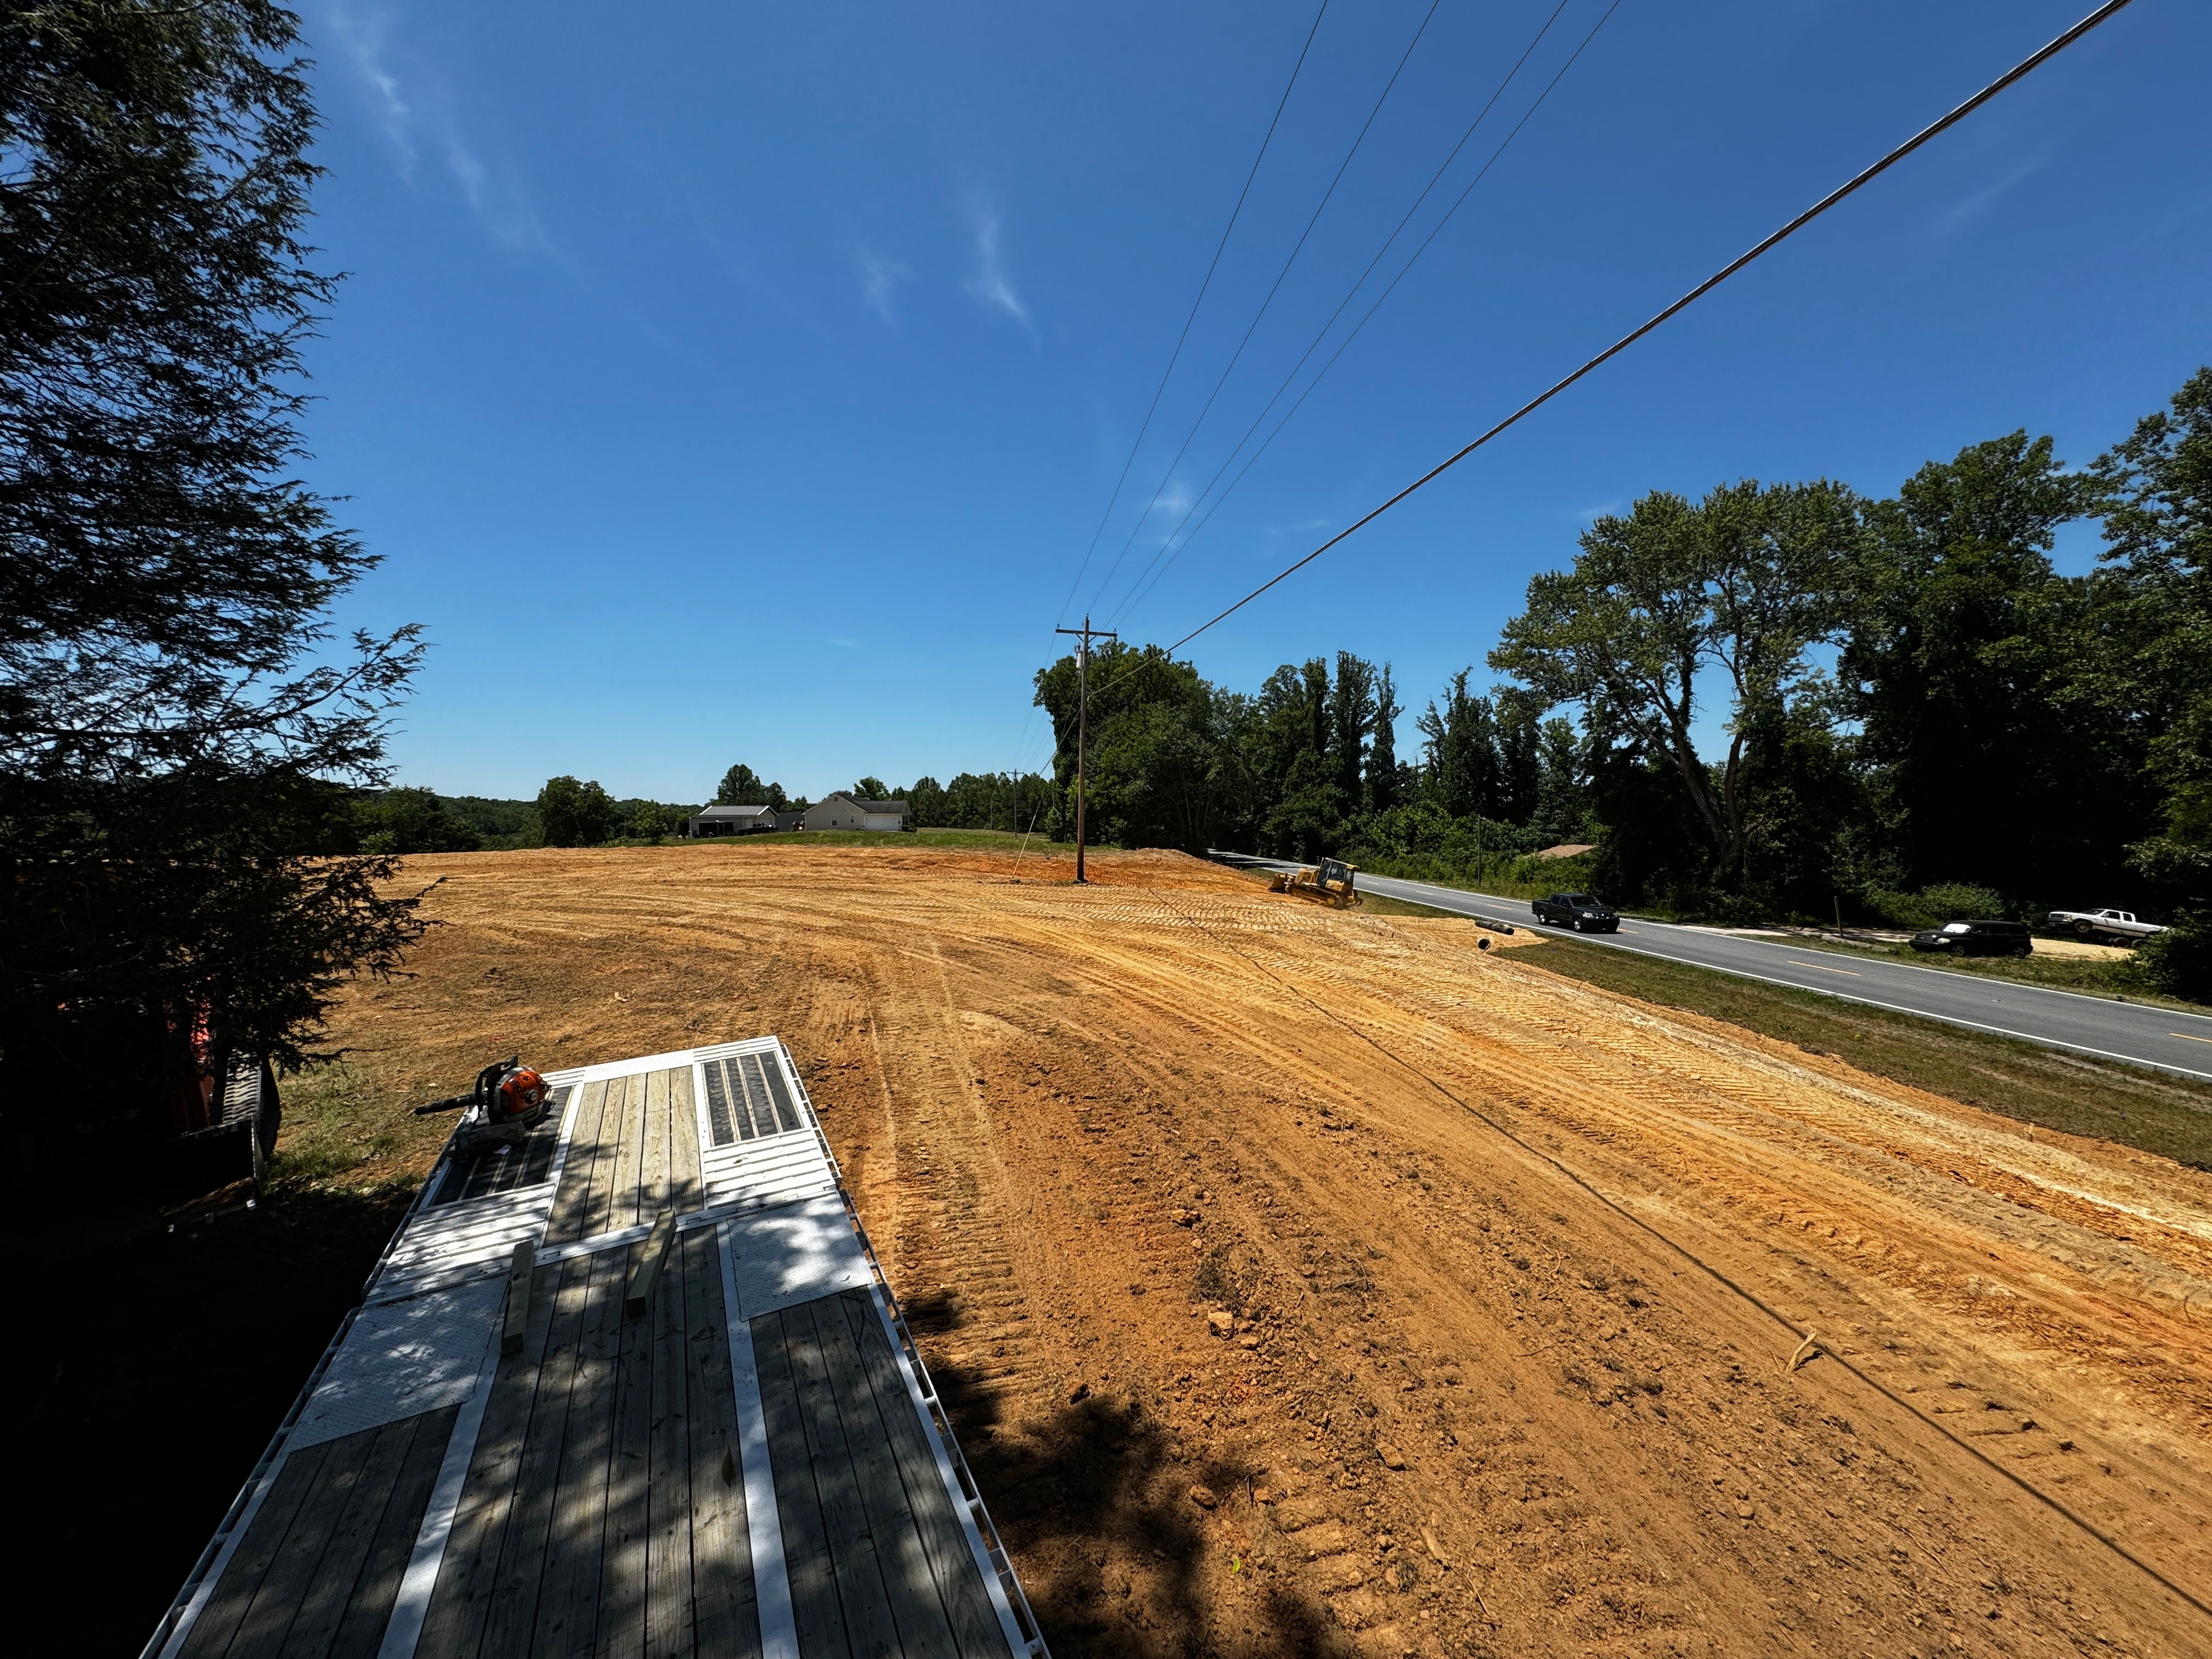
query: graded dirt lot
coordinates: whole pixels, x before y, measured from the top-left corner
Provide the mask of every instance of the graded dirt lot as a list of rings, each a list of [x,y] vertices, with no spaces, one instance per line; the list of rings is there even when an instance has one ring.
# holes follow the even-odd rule
[[[2212,1173],[1998,1118],[1693,1016],[1650,1008],[1546,972],[1543,946],[1480,951],[1468,923],[1327,911],[1174,854],[1104,855],[1077,890],[1067,861],[921,849],[728,847],[444,856],[410,861],[410,878],[439,876],[414,979],[355,994],[335,1029],[392,1115],[512,1048],[554,1066],[776,1032],[788,1042],[1058,1654],[2198,1654],[2212,1652]],[[425,1161],[440,1126],[405,1120],[399,1156]]]

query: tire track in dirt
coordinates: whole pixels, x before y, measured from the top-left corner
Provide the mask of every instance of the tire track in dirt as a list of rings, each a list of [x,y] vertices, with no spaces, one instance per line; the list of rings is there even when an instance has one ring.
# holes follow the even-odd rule
[[[553,1065],[781,1030],[793,1050],[1060,1654],[1491,1653],[2184,1653],[2206,1636],[2128,1568],[1825,1358],[1785,1376],[1780,1328],[1417,1079],[1395,1054],[1802,1323],[1860,1367],[2186,1582],[2212,1580],[2212,1426],[2201,1307],[2212,1182],[2156,1158],[2018,1127],[1713,1023],[1644,1006],[1542,972],[1540,950],[1477,955],[1466,927],[1316,911],[1173,855],[1103,855],[1092,890],[1039,884],[1066,861],[1000,862],[910,851],[690,848],[441,859],[445,933],[404,994],[351,1007],[365,1050],[459,1055],[501,1034]]]

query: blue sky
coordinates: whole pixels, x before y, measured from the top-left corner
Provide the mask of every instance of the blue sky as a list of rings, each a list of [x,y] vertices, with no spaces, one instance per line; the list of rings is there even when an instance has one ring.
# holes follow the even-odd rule
[[[434,649],[396,737],[401,781],[456,793],[526,796],[557,772],[598,778],[617,794],[697,801],[738,759],[799,793],[1045,763],[1029,680],[1085,605],[1133,639],[1172,640],[1413,477],[2087,10],[2087,0],[1625,1],[1205,529],[1133,605],[1131,584],[1559,1],[1443,0],[1181,464],[1173,457],[1425,15],[1430,0],[1333,0],[1089,573],[1062,607],[1314,15],[1311,5],[601,6],[307,3],[325,124],[316,240],[349,280],[315,345],[308,472],[386,562],[345,604],[345,626],[423,623]],[[1394,663],[1409,706],[1486,653],[1534,571],[1565,562],[1587,520],[1652,489],[1824,476],[1886,493],[1923,460],[2024,425],[2086,462],[2212,356],[2212,132],[2201,119],[2212,10],[2186,0],[2142,1],[1461,468],[1190,647],[1208,678],[1250,690],[1277,664],[1341,647]],[[1611,3],[1571,0],[1307,373],[1311,374]]]

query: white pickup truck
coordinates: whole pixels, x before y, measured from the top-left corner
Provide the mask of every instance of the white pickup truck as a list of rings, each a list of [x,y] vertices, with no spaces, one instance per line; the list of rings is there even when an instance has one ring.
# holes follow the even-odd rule
[[[2110,908],[2092,912],[2054,911],[2047,915],[2046,922],[2051,928],[2069,931],[2085,940],[2104,935],[2130,941],[2139,940],[2166,930],[2162,926],[2139,921],[2133,913]]]

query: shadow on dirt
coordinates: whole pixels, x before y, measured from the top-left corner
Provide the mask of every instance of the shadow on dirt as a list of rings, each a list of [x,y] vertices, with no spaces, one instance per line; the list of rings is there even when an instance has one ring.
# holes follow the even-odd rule
[[[138,1653],[343,1319],[413,1194],[397,1183],[366,1190],[280,1189],[252,1209],[127,1234],[65,1226],[70,1243],[22,1265],[3,1293],[15,1363],[0,1370],[0,1393],[15,1455],[11,1486],[23,1504],[0,1595],[32,1632],[21,1651],[126,1656]],[[57,1625],[51,1640],[35,1636],[42,1610]]]
[[[1248,1494],[1255,1471],[1179,1447],[1170,1429],[1134,1401],[1086,1396],[1058,1408],[1045,1424],[1012,1428],[1004,1423],[981,1369],[971,1364],[933,1364],[930,1372],[992,1514],[1024,1575],[1024,1584],[1056,1659],[1194,1659],[1216,1654],[1339,1659],[1356,1650],[1319,1601],[1250,1577],[1232,1582],[1228,1565],[1238,1549],[1206,1535],[1216,1529],[1258,1528]],[[924,1340],[951,1334],[961,1324],[956,1297],[932,1293],[903,1304],[909,1325]],[[1218,1508],[1210,1513],[1190,1500],[1194,1485],[1216,1493]]]

